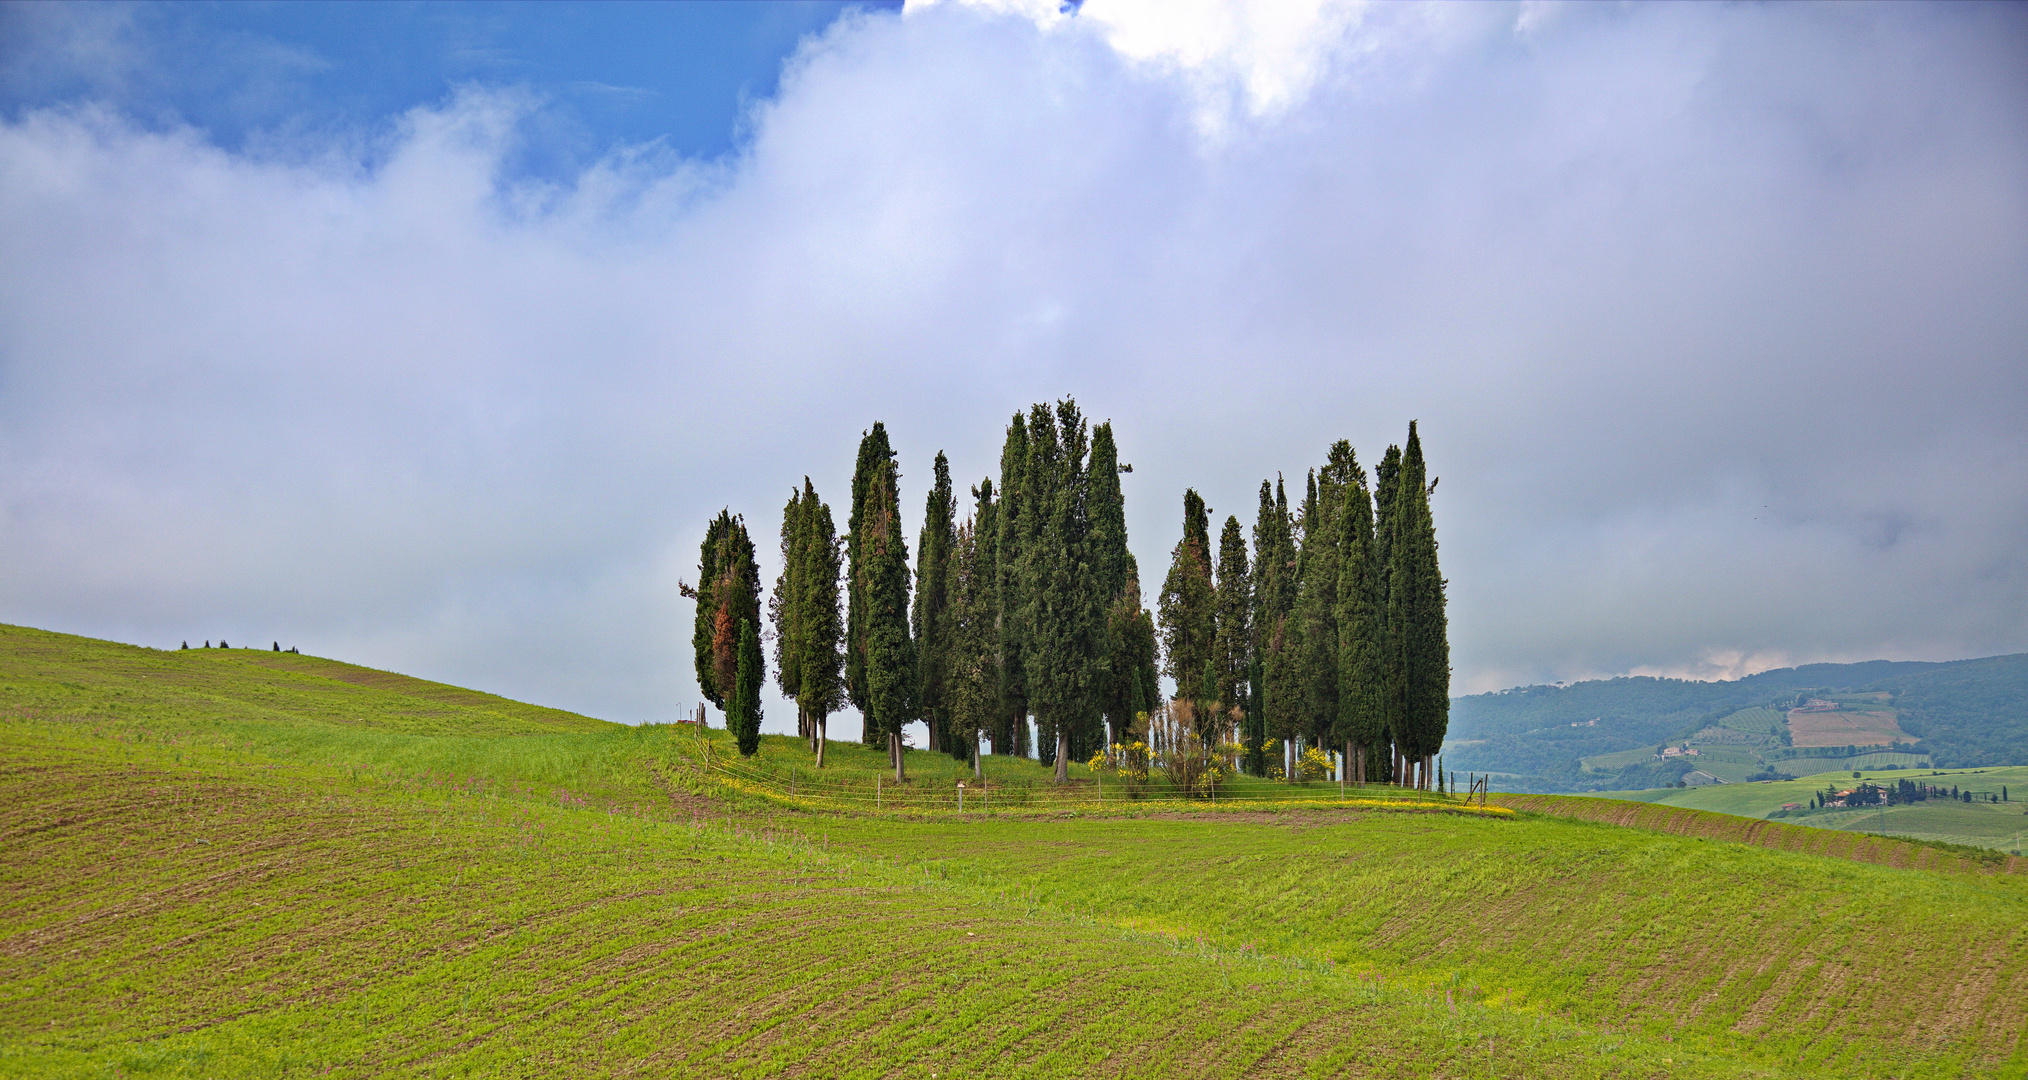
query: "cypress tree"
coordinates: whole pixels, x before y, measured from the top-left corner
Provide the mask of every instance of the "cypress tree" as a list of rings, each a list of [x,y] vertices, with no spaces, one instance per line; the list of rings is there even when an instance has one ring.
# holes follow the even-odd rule
[[[713,704],[725,710],[736,683],[741,629],[748,622],[759,628],[759,575],[753,545],[743,519],[724,510],[710,525],[700,554],[699,583],[694,589],[679,582],[681,592],[697,601],[693,640],[700,689]]]
[[[1100,594],[1108,603],[1125,595],[1130,589],[1139,593],[1137,562],[1129,548],[1117,448],[1110,422],[1092,428],[1090,443],[1088,509],[1090,532],[1092,574]]]
[[[1252,724],[1257,742],[1253,754],[1260,775],[1266,774],[1268,760],[1262,743],[1269,738],[1287,739],[1294,734],[1300,703],[1289,624],[1296,596],[1298,562],[1294,528],[1284,483],[1278,476],[1271,494],[1268,483],[1263,480],[1258,516],[1254,531],[1255,556],[1254,560],[1255,596],[1253,620],[1254,650],[1260,666],[1260,690],[1251,703],[1255,714]]]
[[[906,779],[902,737],[905,727],[917,714],[913,700],[915,681],[913,648],[909,632],[909,573],[907,548],[900,529],[898,471],[891,457],[877,464],[866,486],[854,545],[859,559],[853,573],[854,585],[862,601],[861,637],[852,645],[859,651],[865,698],[865,727],[886,741],[897,782]]]
[[[1344,495],[1340,518],[1341,551],[1338,602],[1340,712],[1337,739],[1345,744],[1348,775],[1361,784],[1368,780],[1368,766],[1387,737],[1386,614],[1378,572],[1380,565],[1375,546],[1372,502],[1362,473]]]
[[[1001,712],[993,740],[995,753],[1025,756],[1029,753],[1024,609],[1025,593],[1024,531],[1028,523],[1028,500],[1025,493],[1029,451],[1026,421],[1021,413],[1015,412],[1007,430],[1001,460],[1001,479],[995,521],[994,569],[999,633]]]
[[[1193,488],[1184,493],[1184,525],[1182,538],[1172,551],[1172,563],[1159,598],[1160,623],[1167,673],[1175,683],[1177,699],[1196,698],[1206,666],[1213,660],[1216,630],[1216,600],[1208,533],[1208,508]]]
[[[1296,595],[1296,545],[1288,511],[1288,492],[1278,477],[1273,485],[1261,479],[1261,496],[1253,524],[1253,610],[1250,621],[1253,634],[1253,688],[1247,699],[1247,718],[1249,769],[1256,776],[1268,775],[1268,756],[1263,745],[1270,738],[1284,734],[1288,701],[1286,670],[1286,621]]]
[[[926,499],[925,516],[916,553],[916,588],[911,627],[915,646],[917,682],[915,702],[927,727],[929,747],[965,759],[969,757],[951,737],[948,697],[946,688],[950,629],[951,565],[956,542],[955,505],[947,457],[939,450],[933,465],[934,483]]]
[[[1325,466],[1311,475],[1302,524],[1302,544],[1299,555],[1293,637],[1299,650],[1294,660],[1300,684],[1301,717],[1295,727],[1311,746],[1332,745],[1339,712],[1338,669],[1340,645],[1337,624],[1340,548],[1339,508],[1346,490],[1361,473],[1348,442],[1340,439],[1329,448]]]
[[[1394,583],[1393,566],[1398,550],[1397,524],[1402,456],[1399,446],[1390,445],[1375,471],[1375,541],[1373,552],[1380,560],[1375,570],[1386,624],[1383,633],[1383,674],[1382,683],[1387,751],[1381,762],[1385,773],[1375,779],[1400,784],[1406,780],[1402,770],[1405,739],[1404,677],[1401,654],[1398,647],[1391,596]]]
[[[1002,686],[1000,585],[998,572],[999,510],[994,482],[989,476],[972,490],[975,505],[971,522],[976,564],[970,586],[974,591],[988,669],[981,676],[991,688],[993,696],[990,714],[979,725],[979,735],[991,741],[994,753],[1011,753],[1006,737],[1008,724],[1000,704],[1006,694]]]
[[[728,714],[728,724],[736,738],[742,756],[751,756],[758,750],[762,715],[760,694],[764,679],[763,666],[756,621],[741,622],[736,678],[731,708]]]
[[[729,511],[723,511],[709,525],[701,547],[698,583],[694,588],[679,580],[679,592],[696,601],[693,628],[693,647],[695,668],[701,693],[714,706],[724,709],[724,695],[718,686],[713,650],[717,609],[715,587],[719,569],[717,563],[724,534],[730,527]]]
[[[1024,559],[1027,582],[1023,604],[1027,629],[1028,700],[1037,718],[1038,750],[1046,746],[1059,783],[1067,781],[1068,759],[1073,743],[1094,744],[1099,723],[1100,665],[1106,606],[1090,568],[1087,458],[1091,433],[1073,398],[1058,402],[1053,417],[1045,404],[1031,409],[1026,496],[1031,519]]]
[[[866,556],[861,547],[867,534],[863,524],[874,489],[893,468],[894,455],[883,423],[878,422],[862,437],[852,479],[851,504],[846,541],[847,569],[847,619],[846,682],[848,701],[866,717],[872,708],[866,663],[870,602],[864,592],[866,577],[861,571]],[[869,722],[863,726],[862,737],[867,746],[879,745],[883,735]]]
[[[994,581],[982,539],[988,531],[980,526],[981,513],[976,513],[958,528],[952,562],[949,652],[947,658],[947,691],[954,745],[969,748],[976,777],[979,773],[978,750],[981,735],[1000,717],[997,656],[998,630],[993,612]],[[990,482],[980,502],[990,506]]]
[[[1266,775],[1265,739],[1265,699],[1262,654],[1256,649],[1249,654],[1249,691],[1247,707],[1243,715],[1242,743],[1245,754],[1244,763],[1248,774],[1257,776]]]
[[[1400,670],[1403,721],[1408,753],[1417,763],[1422,787],[1428,788],[1430,759],[1441,747],[1447,732],[1450,670],[1444,591],[1428,498],[1431,490],[1415,423],[1411,422],[1396,489],[1395,552],[1389,568],[1388,621]]]
[[[796,618],[797,703],[800,716],[808,717],[810,739],[818,768],[823,767],[827,716],[845,704],[844,665],[844,626],[840,603],[841,547],[830,508],[821,501],[806,477],[801,503],[803,522],[796,547],[793,602],[798,611]]]
[[[1021,519],[1018,570],[1026,704],[1034,717],[1035,755],[1042,764],[1053,765],[1057,760],[1057,715],[1038,699],[1040,669],[1049,663],[1045,630],[1037,618],[1047,602],[1042,594],[1051,565],[1047,539],[1060,454],[1054,417],[1047,405],[1032,405],[1027,425],[1028,451],[1022,470],[1023,515]]]
[[[778,685],[783,695],[792,700],[799,699],[802,643],[802,608],[798,602],[804,568],[801,562],[807,519],[802,490],[793,488],[784,510],[780,536],[781,570],[768,601],[769,620],[774,629],[775,667]],[[811,739],[810,716],[799,706],[797,720],[799,738]]]
[[[1156,707],[1160,699],[1158,656],[1153,616],[1141,606],[1138,588],[1130,588],[1129,592],[1115,600],[1106,613],[1108,665],[1102,708],[1113,742],[1127,743],[1137,722]]]
[[[1105,605],[1101,666],[1101,712],[1110,729],[1111,742],[1125,742],[1139,715],[1152,710],[1159,696],[1152,618],[1143,608],[1137,561],[1128,547],[1120,464],[1112,427],[1108,421],[1092,430],[1088,495],[1093,575],[1099,598]],[[1087,758],[1102,746],[1081,744],[1073,749],[1074,757]],[[1098,745],[1107,741],[1106,730],[1094,731]]]
[[[1252,643],[1251,614],[1252,592],[1246,547],[1238,518],[1229,515],[1221,533],[1215,589],[1215,625],[1213,660],[1217,675],[1217,691],[1213,699],[1220,711],[1245,710],[1249,701]]]

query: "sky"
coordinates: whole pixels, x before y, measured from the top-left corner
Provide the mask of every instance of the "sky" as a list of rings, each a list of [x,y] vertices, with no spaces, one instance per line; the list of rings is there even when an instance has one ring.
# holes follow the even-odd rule
[[[2013,5],[1423,4],[950,1],[875,5],[0,5],[0,621],[162,647],[220,639],[327,655],[627,722],[674,719],[698,701],[681,580],[693,579],[705,524],[723,506],[746,517],[772,583],[782,503],[806,474],[843,520],[859,435],[884,421],[900,457],[910,537],[940,449],[962,489],[993,473],[1010,414],[1067,395],[1116,431],[1144,592],[1160,587],[1189,486],[1250,528],[1263,478],[1302,479],[1344,437],[1369,466],[1417,420],[1432,473],[1457,693],[1624,673],[1720,678],[1821,660],[1962,658],[2028,649],[2028,9]],[[773,702],[764,728],[793,731],[793,707]]]

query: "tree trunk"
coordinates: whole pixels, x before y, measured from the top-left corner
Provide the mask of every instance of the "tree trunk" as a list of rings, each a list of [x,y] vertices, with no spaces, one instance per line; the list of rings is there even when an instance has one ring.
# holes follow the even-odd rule
[[[972,761],[975,779],[979,779],[982,775],[981,771],[979,741],[975,731],[972,748]]]
[[[890,752],[894,763],[895,782],[900,783],[906,782],[904,754],[900,733],[889,733]]]
[[[1067,726],[1059,724],[1057,729],[1056,748],[1055,779],[1056,783],[1066,783],[1068,779],[1068,733]]]
[[[824,754],[826,738],[827,717],[821,717],[816,718],[815,729],[816,737],[815,760],[815,767],[821,769],[824,765]]]

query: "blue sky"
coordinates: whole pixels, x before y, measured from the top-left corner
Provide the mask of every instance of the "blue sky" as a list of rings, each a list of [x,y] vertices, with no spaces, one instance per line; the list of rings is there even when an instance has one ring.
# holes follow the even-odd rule
[[[7,113],[83,100],[109,100],[145,123],[194,125],[222,147],[241,150],[264,138],[314,139],[377,125],[413,108],[440,105],[461,85],[510,85],[541,98],[539,153],[515,165],[553,177],[567,176],[619,143],[657,143],[685,156],[716,157],[734,149],[748,105],[774,95],[783,63],[806,36],[822,31],[847,10],[893,11],[898,1],[809,2],[563,3],[430,2],[304,3],[259,0],[238,3],[70,4],[85,11],[53,12],[23,3],[0,8],[0,64],[12,73],[2,82]],[[103,58],[97,62],[63,62],[64,53]]]
[[[626,721],[674,717],[697,700],[677,579],[693,575],[704,524],[723,506],[746,516],[766,553],[789,488],[807,475],[841,515],[859,433],[882,420],[899,451],[911,530],[939,449],[962,489],[993,471],[1009,414],[1069,394],[1119,436],[1132,542],[1151,596],[1177,539],[1185,486],[1249,527],[1263,478],[1302,479],[1342,437],[1370,464],[1416,420],[1433,470],[1458,692],[1627,672],[1722,678],[1810,660],[1945,659],[2026,650],[2028,645],[2028,30],[2021,5],[1468,4],[1093,0],[1070,14],[1050,0],[944,0],[840,15],[837,7],[6,4],[0,23],[0,620],[162,646],[209,638],[282,644]]]

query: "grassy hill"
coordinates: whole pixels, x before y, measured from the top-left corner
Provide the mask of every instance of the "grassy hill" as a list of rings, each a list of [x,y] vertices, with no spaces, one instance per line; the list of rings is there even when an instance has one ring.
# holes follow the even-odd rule
[[[877,775],[884,755],[837,743],[821,780],[796,740],[769,737],[757,760],[737,760],[723,731],[612,725],[319,660],[231,650],[161,652],[0,627],[0,1074],[58,1076],[486,1075],[795,1076],[1787,1076],[2024,1075],[2028,1018],[2028,878],[2019,865],[1859,836],[1837,849],[1779,850],[1661,828],[1629,828],[1534,810],[1472,813],[1448,797],[1266,785],[1232,789],[1220,806],[1098,795],[1095,777],[1059,790],[1030,762],[987,759],[1002,804],[954,809],[959,763],[916,752],[900,795],[882,779],[880,813],[846,801]],[[1910,855],[1867,862],[1853,845]]]
[[[1755,818],[1775,816],[1796,825],[1882,834],[1936,842],[2015,851],[2028,833],[2028,765],[2002,768],[1956,770],[1858,769],[1813,774],[1790,781],[1603,793],[1606,798],[1672,805]],[[1811,796],[1830,787],[1849,788],[1865,780],[1888,786],[1901,779],[1976,792],[1981,801],[1970,803],[1936,800],[1886,807],[1778,813],[1785,804],[1808,804]],[[2000,796],[2004,787],[2009,801],[1997,803],[1985,802],[1986,795]]]
[[[1771,773],[1798,775],[1830,768],[1878,768],[1894,760],[1909,767],[1971,768],[2028,763],[2028,653],[1946,663],[1874,662],[1778,669],[1727,683],[1637,677],[1522,688],[1453,699],[1447,764],[1462,770],[1494,773],[1507,790],[1546,792],[1638,790],[1671,787],[1702,768],[1699,762],[1652,757],[1653,748],[1665,744],[1724,749],[1728,758],[1755,768],[1707,770],[1726,783]],[[1837,704],[1832,713],[1790,713],[1801,695]],[[1901,759],[1872,759],[1879,752],[1902,753]]]

